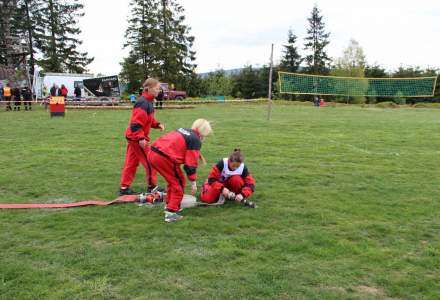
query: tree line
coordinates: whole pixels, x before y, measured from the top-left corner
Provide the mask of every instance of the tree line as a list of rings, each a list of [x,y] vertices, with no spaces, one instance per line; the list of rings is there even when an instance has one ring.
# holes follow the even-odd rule
[[[1,0],[0,5],[0,64],[16,69],[27,68],[32,75],[37,64],[46,72],[59,72],[82,73],[86,71],[88,66],[93,60],[86,52],[82,52],[77,49],[83,42],[77,37],[81,31],[78,24],[80,18],[84,15],[83,6],[76,0],[69,1],[55,0]]]
[[[315,4],[308,19],[308,27],[302,50],[304,55],[300,55],[298,40],[292,29],[288,30],[287,42],[284,46],[280,63],[274,66],[273,85],[273,98],[288,100],[310,100],[311,96],[283,95],[279,93],[277,71],[323,75],[356,77],[391,78],[423,77],[428,76],[438,76],[437,85],[434,98],[418,99],[418,101],[431,101],[440,102],[440,77],[437,69],[414,67],[401,67],[393,71],[388,71],[379,64],[367,64],[366,57],[363,49],[356,40],[351,39],[348,46],[344,49],[341,57],[334,59],[329,58],[326,49],[330,42],[330,33],[325,28],[325,24],[319,8]],[[202,88],[199,92],[201,96],[212,95],[228,95],[233,97],[254,98],[267,97],[269,73],[267,64],[259,69],[252,66],[245,66],[239,74],[229,76],[222,70],[215,71],[200,79]],[[325,96],[326,100],[350,103],[373,103],[391,100],[387,97],[337,97]],[[411,103],[416,101],[412,98],[398,98],[391,101],[403,103]]]
[[[250,65],[244,66],[238,74],[228,75],[221,69],[203,76],[196,75],[196,52],[192,49],[195,37],[190,34],[191,29],[186,23],[184,7],[175,0],[129,0],[130,10],[123,47],[128,49],[128,54],[121,62],[120,78],[127,86],[128,92],[137,92],[146,77],[153,76],[187,91],[190,96],[199,97],[220,95],[241,98],[254,98],[267,97],[269,70],[267,65],[260,67]],[[84,73],[93,59],[88,53],[78,50],[81,44],[79,23],[84,14],[84,6],[77,0],[0,0],[0,64],[29,70],[32,75],[37,64],[46,72]],[[437,70],[414,67],[403,67],[391,72],[377,64],[368,64],[363,50],[357,41],[352,39],[340,58],[332,59],[328,56],[326,49],[330,42],[330,33],[326,29],[322,14],[315,4],[308,19],[308,26],[302,47],[302,56],[299,49],[298,38],[292,29],[288,30],[286,43],[278,64],[274,66],[273,79],[273,98],[293,100],[298,98],[291,95],[282,95],[278,94],[277,71],[298,72],[319,75],[326,75],[364,77],[412,77],[437,75]],[[337,98],[333,97],[327,100],[354,102],[386,101],[386,99]],[[440,89],[436,89],[436,99],[440,100]]]

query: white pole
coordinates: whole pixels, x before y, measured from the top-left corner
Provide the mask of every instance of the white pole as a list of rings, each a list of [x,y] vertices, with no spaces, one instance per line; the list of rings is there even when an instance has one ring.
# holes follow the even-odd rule
[[[274,44],[272,44],[271,47],[270,65],[269,80],[268,105],[268,114],[267,119],[269,120],[271,119],[272,101],[272,82],[273,64],[273,54]]]

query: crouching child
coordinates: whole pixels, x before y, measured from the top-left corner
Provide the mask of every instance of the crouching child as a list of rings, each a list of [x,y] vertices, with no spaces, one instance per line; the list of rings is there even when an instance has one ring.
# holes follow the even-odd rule
[[[249,207],[255,208],[255,203],[247,200],[249,199],[255,190],[255,182],[244,163],[244,156],[239,149],[235,149],[228,158],[224,158],[214,165],[208,177],[203,186],[200,199],[202,202],[211,204],[216,203],[220,204],[226,200],[232,200],[241,203]]]

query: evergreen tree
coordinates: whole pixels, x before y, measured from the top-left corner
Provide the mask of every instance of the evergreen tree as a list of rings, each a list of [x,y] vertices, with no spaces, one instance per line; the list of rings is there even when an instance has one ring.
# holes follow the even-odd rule
[[[296,45],[297,37],[290,28],[288,35],[288,45],[283,45],[284,49],[283,51],[283,55],[281,59],[279,67],[281,71],[290,72],[294,73],[298,71],[301,63],[304,60],[298,52]],[[276,91],[277,96],[283,99],[290,100],[295,100],[297,96],[293,95],[284,95],[280,96]],[[276,84],[275,84],[272,90],[277,91]],[[275,78],[273,81],[274,83],[279,79]]]
[[[120,74],[121,80],[122,82],[127,84],[127,89],[129,93],[134,93],[138,92],[142,85],[145,74],[144,72],[145,70],[139,62],[139,58],[134,51],[131,51],[128,57],[123,59],[125,60],[121,63],[122,67],[122,70]]]
[[[186,76],[182,82],[181,83],[181,88],[186,91],[188,96],[191,97],[197,97],[203,95],[204,88],[203,87],[203,81],[199,75],[193,72],[190,76]]]
[[[373,64],[375,65],[366,65],[365,69],[364,70],[365,77],[370,78],[384,78],[389,77],[389,76],[385,69],[379,65],[377,64]],[[384,97],[366,97],[368,103],[372,104],[378,102],[389,101],[389,99]]]
[[[122,77],[129,81],[129,86],[137,89],[141,84],[142,80],[150,76],[158,76],[160,69],[160,62],[156,59],[161,47],[160,38],[160,30],[158,20],[158,12],[159,4],[157,0],[133,0],[130,2],[131,10],[131,17],[128,21],[129,25],[126,31],[126,42],[124,48],[128,47],[130,51],[129,55],[122,64]]]
[[[250,99],[258,97],[256,91],[260,90],[260,86],[261,84],[258,72],[250,65],[244,67],[238,75],[233,76],[234,82],[233,95],[238,98]]]
[[[1,10],[0,17],[0,65],[7,65],[7,46],[6,37],[7,35],[10,31],[10,21],[9,14],[10,10],[9,6],[11,1],[7,0],[1,0],[0,3],[0,12]]]
[[[33,25],[40,19],[41,7],[44,1],[38,0],[18,0],[17,5],[17,12],[15,17],[15,21],[17,32],[27,46],[28,53],[29,57],[29,72],[31,77],[33,76],[35,68],[36,60],[35,55],[36,57],[37,50],[39,43],[38,39],[36,39],[36,34],[35,29]]]
[[[232,93],[233,84],[232,77],[225,74],[224,70],[219,70],[209,73],[203,80],[204,90],[203,92],[204,96],[230,96]]]
[[[179,5],[176,0],[161,0],[161,14],[160,18],[162,42],[162,48],[160,54],[160,61],[162,61],[161,78],[167,81],[177,83],[187,76],[191,76],[194,72],[196,66],[194,63],[196,53],[191,49],[195,38],[189,34],[191,28],[184,24],[185,19],[183,6]]]
[[[267,98],[268,96],[269,77],[270,75],[270,66],[264,65],[263,64],[262,68],[258,69],[258,74],[259,82],[256,86],[256,98]],[[274,94],[277,98],[278,96],[276,94],[279,66],[273,66],[272,79],[272,98],[274,98]]]
[[[127,40],[123,47],[130,47],[130,55],[121,63],[122,69],[121,75],[125,81],[128,81],[130,86],[134,88],[139,85],[146,77],[153,76],[158,78],[162,81],[175,84],[179,88],[186,87],[189,82],[194,82],[198,80],[195,76],[194,72],[195,66],[193,62],[195,59],[195,52],[191,50],[195,38],[189,35],[190,28],[184,24],[185,19],[183,7],[173,0],[133,0],[130,2],[131,8],[131,17],[128,21],[128,27],[126,32]],[[128,65],[134,62],[138,64],[138,68]]]
[[[372,78],[383,78],[388,77],[388,75],[385,69],[379,65],[377,64],[373,64],[375,65],[368,65],[366,66],[364,71],[365,75],[365,77]]]
[[[15,75],[8,78],[13,81],[20,81],[30,79],[27,75],[27,61],[26,59],[30,52],[27,38],[28,32],[25,25],[26,17],[21,5],[21,0],[5,0],[0,2],[0,64],[8,67]],[[31,60],[33,63],[33,55],[31,55]]]
[[[312,10],[311,17],[308,19],[310,27],[307,31],[306,43],[304,48],[309,54],[305,58],[307,66],[307,72],[314,74],[319,74],[323,75],[328,74],[329,68],[330,59],[326,53],[325,48],[329,43],[329,39],[330,33],[325,31],[325,24],[322,19],[323,18],[316,4]]]
[[[283,50],[283,55],[280,62],[280,67],[282,71],[291,72],[297,72],[303,60],[298,52],[296,45],[297,37],[292,31],[293,30],[289,30],[288,35],[288,44],[282,46],[286,49]]]
[[[19,31],[17,27],[18,23],[16,22],[17,16],[17,0],[1,0],[0,3],[0,64],[10,67],[15,68],[17,64],[17,58],[12,55],[16,52],[17,47],[20,43]]]
[[[86,66],[93,61],[93,58],[89,58],[87,52],[80,52],[77,47],[83,43],[77,38],[81,31],[78,27],[78,19],[84,15],[82,11],[83,5],[76,0],[72,0],[68,2],[61,0],[47,0],[42,3],[34,13],[39,16],[38,20],[34,20],[35,25],[35,36],[39,50],[41,51],[43,58],[37,62],[46,72],[65,72],[82,73],[86,71]]]

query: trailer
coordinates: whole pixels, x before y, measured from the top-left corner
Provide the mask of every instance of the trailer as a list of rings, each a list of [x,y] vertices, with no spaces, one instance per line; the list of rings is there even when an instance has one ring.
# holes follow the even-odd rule
[[[94,78],[84,79],[83,84],[84,89],[90,96],[95,97],[101,98],[105,97],[112,98],[120,98],[120,91],[119,80],[117,75],[112,75],[114,76],[110,76]]]
[[[34,76],[34,86],[33,84],[34,93],[37,97],[37,99],[42,99],[47,97],[49,93],[51,87],[55,84],[60,88],[63,83],[68,90],[68,97],[74,97],[74,89],[78,84],[82,91],[82,97],[85,97],[86,95],[83,88],[83,80],[93,78],[93,74],[84,74],[62,73],[45,73],[37,72]]]

